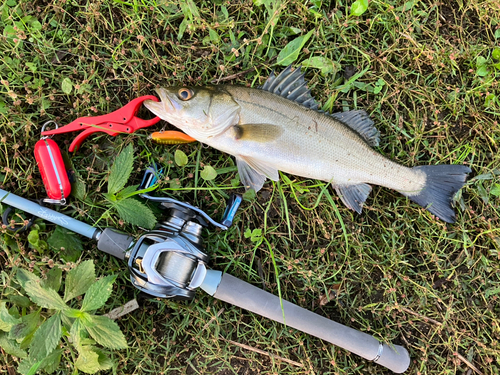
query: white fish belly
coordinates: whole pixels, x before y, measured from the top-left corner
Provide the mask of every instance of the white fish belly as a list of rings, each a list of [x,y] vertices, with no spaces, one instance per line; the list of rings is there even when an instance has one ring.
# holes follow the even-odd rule
[[[348,129],[332,139],[323,138],[312,129],[306,131],[302,128],[300,133],[292,126],[284,126],[284,131],[281,137],[271,142],[262,142],[235,139],[234,134],[230,131],[213,139],[209,145],[232,155],[249,157],[278,170],[298,176],[330,182],[334,185],[352,185],[366,183],[387,187],[401,192],[406,195],[412,195],[417,193],[425,186],[425,175],[419,173],[393,162],[379,154],[362,141],[355,142],[352,138],[352,132]]]

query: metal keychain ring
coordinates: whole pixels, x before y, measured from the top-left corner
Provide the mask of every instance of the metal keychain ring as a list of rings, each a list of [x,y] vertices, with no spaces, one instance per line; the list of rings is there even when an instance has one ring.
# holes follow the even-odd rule
[[[55,124],[55,129],[58,129],[59,127],[59,126],[54,120],[50,120],[46,122],[42,125],[41,133],[42,131],[42,134],[45,130],[45,127],[50,124]],[[50,138],[53,136],[42,136],[41,139],[45,139]]]

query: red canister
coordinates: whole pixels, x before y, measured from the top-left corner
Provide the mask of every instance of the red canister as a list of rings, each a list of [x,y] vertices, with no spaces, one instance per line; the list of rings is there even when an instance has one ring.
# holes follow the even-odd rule
[[[50,200],[45,200],[49,203],[55,203],[64,204],[71,191],[71,187],[61,153],[57,144],[51,139],[46,138],[38,141],[35,146],[35,156],[42,178],[46,190]]]

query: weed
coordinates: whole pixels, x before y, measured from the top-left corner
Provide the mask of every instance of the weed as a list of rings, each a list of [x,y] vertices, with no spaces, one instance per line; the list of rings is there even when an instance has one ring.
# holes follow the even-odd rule
[[[74,361],[72,369],[92,374],[112,367],[113,363],[106,352],[96,346],[98,344],[110,349],[123,349],[127,347],[127,343],[117,324],[107,317],[90,314],[104,305],[110,296],[115,276],[107,276],[96,281],[93,261],[86,261],[68,271],[64,283],[64,300],[58,293],[63,281],[61,268],[55,267],[52,260],[52,268],[43,279],[21,268],[17,270],[16,278],[3,285],[8,290],[4,295],[8,302],[0,302],[0,329],[5,332],[0,333],[0,345],[5,352],[22,360],[17,369],[20,374],[36,373],[39,369],[51,373],[59,369],[63,356]],[[65,304],[77,297],[82,301],[80,310]]]

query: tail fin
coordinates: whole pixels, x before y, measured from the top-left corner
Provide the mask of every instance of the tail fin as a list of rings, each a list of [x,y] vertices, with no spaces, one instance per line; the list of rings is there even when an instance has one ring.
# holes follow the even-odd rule
[[[443,221],[451,223],[455,222],[455,212],[451,205],[453,197],[458,190],[463,186],[467,178],[467,174],[472,171],[469,167],[461,165],[431,165],[429,166],[422,166],[414,167],[414,169],[425,173],[427,178],[425,187],[416,195],[411,196],[407,195],[409,199],[420,205]]]

